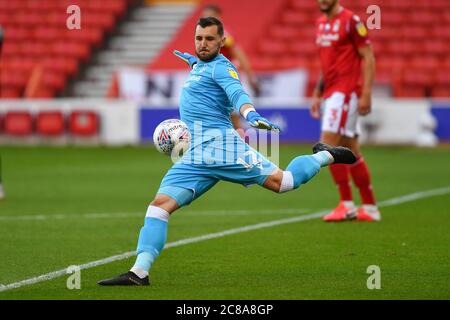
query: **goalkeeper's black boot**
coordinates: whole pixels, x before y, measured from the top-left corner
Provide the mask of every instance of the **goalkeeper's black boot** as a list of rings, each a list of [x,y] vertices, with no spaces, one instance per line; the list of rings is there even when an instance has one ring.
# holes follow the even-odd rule
[[[314,154],[319,152],[322,151],[327,151],[332,155],[334,159],[334,163],[339,164],[339,163],[344,164],[352,164],[356,162],[357,158],[349,148],[338,146],[339,147],[334,147],[324,143],[319,142],[314,145],[312,149]]]
[[[102,280],[98,282],[99,285],[108,286],[146,286],[150,284],[148,275],[144,278],[140,278],[134,273],[130,271],[126,273],[125,273],[113,278],[109,279]]]

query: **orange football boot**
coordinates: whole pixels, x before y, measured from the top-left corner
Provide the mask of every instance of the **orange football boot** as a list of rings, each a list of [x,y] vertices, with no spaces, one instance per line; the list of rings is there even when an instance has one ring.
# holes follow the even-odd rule
[[[323,220],[327,222],[335,222],[351,220],[355,218],[356,216],[357,209],[356,207],[350,208],[346,207],[343,201],[341,201],[337,207],[329,214],[324,216]]]
[[[381,220],[381,216],[379,211],[376,209],[366,210],[364,207],[357,209],[356,220],[361,221],[379,221]]]

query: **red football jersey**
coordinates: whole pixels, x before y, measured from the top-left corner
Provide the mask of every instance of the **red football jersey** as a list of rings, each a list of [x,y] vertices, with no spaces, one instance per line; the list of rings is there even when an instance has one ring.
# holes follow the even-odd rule
[[[367,30],[363,22],[351,11],[341,7],[340,12],[330,20],[324,15],[317,20],[316,29],[316,44],[318,45],[324,83],[324,88],[323,97],[327,98],[334,92],[338,91],[348,95],[353,92],[360,93],[361,58],[358,53],[357,48],[370,44],[368,37]]]

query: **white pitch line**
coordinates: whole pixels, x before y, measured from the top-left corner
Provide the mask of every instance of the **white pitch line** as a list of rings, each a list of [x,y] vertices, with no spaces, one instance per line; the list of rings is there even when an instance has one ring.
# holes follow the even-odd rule
[[[311,220],[322,216],[330,210],[324,210],[322,211],[301,216],[265,222],[227,230],[220,232],[208,234],[201,236],[184,239],[176,241],[166,244],[165,249],[167,249],[184,245],[227,236],[244,232],[268,228],[275,226],[299,222]],[[379,203],[380,207],[392,206],[421,199],[450,193],[450,186],[447,187],[418,192],[386,200]],[[0,292],[53,279],[65,275],[68,269],[62,269],[53,272],[6,285],[0,285]],[[81,265],[79,265],[80,269],[87,269],[117,261],[126,259],[135,255],[135,251],[131,251],[117,255],[94,261]]]
[[[380,206],[388,206],[401,204],[407,202],[413,201],[421,198],[425,198],[435,196],[442,195],[450,193],[450,186],[449,186],[441,188],[429,190],[427,191],[422,191],[394,198],[382,201],[377,204]]]
[[[127,213],[90,213],[78,215],[59,214],[41,215],[43,214],[35,215],[11,216],[0,216],[0,221],[14,221],[18,220],[23,221],[36,221],[53,220],[74,219],[78,219],[82,218],[87,219],[108,219],[138,217],[144,218],[145,214],[145,210],[141,212]],[[225,215],[223,216],[234,215],[259,215],[282,214],[297,214],[304,213],[310,210],[306,208],[289,208],[285,209],[270,209],[232,210],[219,210],[197,211],[183,211],[176,215],[203,216],[205,215],[210,216],[218,216]]]

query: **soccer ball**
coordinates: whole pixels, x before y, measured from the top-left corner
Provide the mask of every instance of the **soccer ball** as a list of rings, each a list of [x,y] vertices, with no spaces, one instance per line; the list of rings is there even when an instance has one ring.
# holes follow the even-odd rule
[[[191,135],[189,129],[185,123],[180,120],[176,119],[169,119],[160,123],[156,128],[153,135],[153,141],[156,148],[159,152],[165,155],[171,156],[178,156],[183,153],[188,149],[191,139]]]

